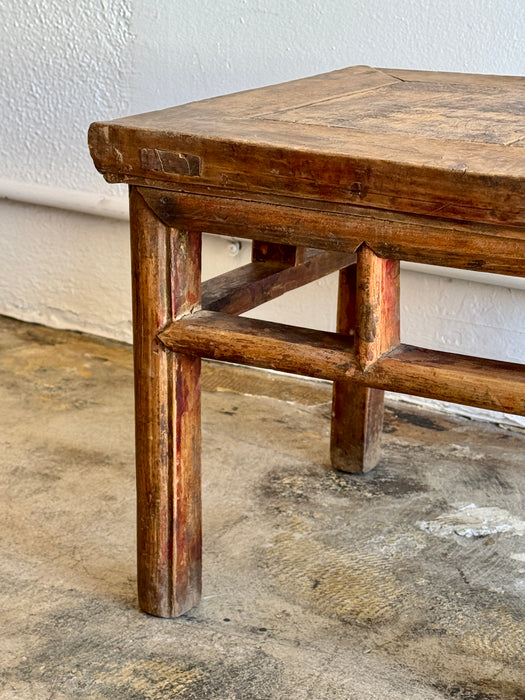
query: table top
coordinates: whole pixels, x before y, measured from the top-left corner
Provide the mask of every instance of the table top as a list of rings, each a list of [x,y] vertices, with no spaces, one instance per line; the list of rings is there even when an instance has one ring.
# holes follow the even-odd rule
[[[180,191],[273,200],[293,198],[295,207],[298,202],[346,204],[467,221],[525,227],[525,78],[386,69],[357,66],[317,76],[92,125],[89,140],[94,163],[110,182],[125,182]]]

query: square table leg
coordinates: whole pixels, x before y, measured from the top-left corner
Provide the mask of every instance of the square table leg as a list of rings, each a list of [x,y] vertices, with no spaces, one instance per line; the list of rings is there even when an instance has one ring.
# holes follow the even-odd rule
[[[175,353],[165,348],[157,338],[158,332],[172,320],[184,315],[200,305],[200,234],[169,228],[160,221],[133,187],[130,194],[134,337],[137,498],[137,532],[139,605],[145,612],[163,617],[177,617],[198,603],[201,592],[200,385],[200,358]]]

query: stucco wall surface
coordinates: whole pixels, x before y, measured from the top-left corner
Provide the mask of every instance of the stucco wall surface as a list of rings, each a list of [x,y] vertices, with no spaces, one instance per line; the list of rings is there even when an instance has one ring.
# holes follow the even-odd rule
[[[524,74],[525,4],[518,0],[289,0],[162,0],[154,2],[135,0],[132,25],[136,34],[135,55],[140,58],[132,88],[132,103],[140,111],[256,86],[273,83],[356,64],[380,66],[504,74]]]
[[[130,74],[132,39],[131,20],[131,0],[76,0],[70,3],[63,0],[2,0],[2,39],[0,43],[0,63],[2,70],[2,98],[0,102],[0,139],[1,177],[80,189],[100,188],[100,177],[94,172],[85,144],[86,125],[97,115],[107,118],[130,110]]]
[[[1,12],[0,62],[3,84],[0,106],[0,243],[0,313],[55,326],[77,329],[130,340],[129,257],[126,222],[73,212],[77,201],[69,192],[93,198],[95,212],[100,197],[123,198],[125,189],[107,185],[93,167],[85,144],[89,122],[151,110],[227,92],[260,86],[355,64],[396,67],[525,75],[525,3],[512,0],[367,0],[186,0],[22,0],[3,0]],[[441,349],[525,362],[525,291],[406,271],[403,275],[403,340]],[[334,328],[336,277],[331,277],[253,313],[271,319],[325,328]],[[205,277],[249,260],[248,245],[232,258],[227,240],[205,239]],[[53,208],[32,204],[32,183],[46,186]],[[1,200],[8,190],[11,201]]]

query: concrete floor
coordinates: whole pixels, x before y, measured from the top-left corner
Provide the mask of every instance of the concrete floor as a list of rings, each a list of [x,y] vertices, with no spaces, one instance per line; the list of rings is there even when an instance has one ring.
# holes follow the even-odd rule
[[[0,698],[221,699],[362,700],[458,698],[472,700],[525,699],[525,464],[525,436],[518,432],[425,412],[401,403],[387,407],[382,463],[366,477],[333,472],[328,465],[329,387],[251,371],[206,364],[203,421],[204,555],[204,600],[193,612],[177,620],[160,620],[141,613],[136,607],[131,350],[118,344],[0,319],[0,457]]]

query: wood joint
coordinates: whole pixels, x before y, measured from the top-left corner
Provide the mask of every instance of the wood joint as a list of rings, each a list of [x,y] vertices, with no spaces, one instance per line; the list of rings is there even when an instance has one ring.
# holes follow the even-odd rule
[[[399,261],[380,258],[367,245],[362,245],[358,251],[356,305],[357,320],[356,327],[357,346],[356,353],[360,367],[365,370],[375,364],[379,358],[399,345],[400,330],[399,283]]]
[[[170,324],[158,335],[164,345],[178,353],[278,370],[341,382],[354,381],[368,387],[422,396],[521,415],[525,415],[525,376],[521,365],[417,348],[401,344],[393,351],[381,357],[368,370],[363,370],[356,361],[353,338],[339,333],[331,333],[207,311],[200,311]]]

